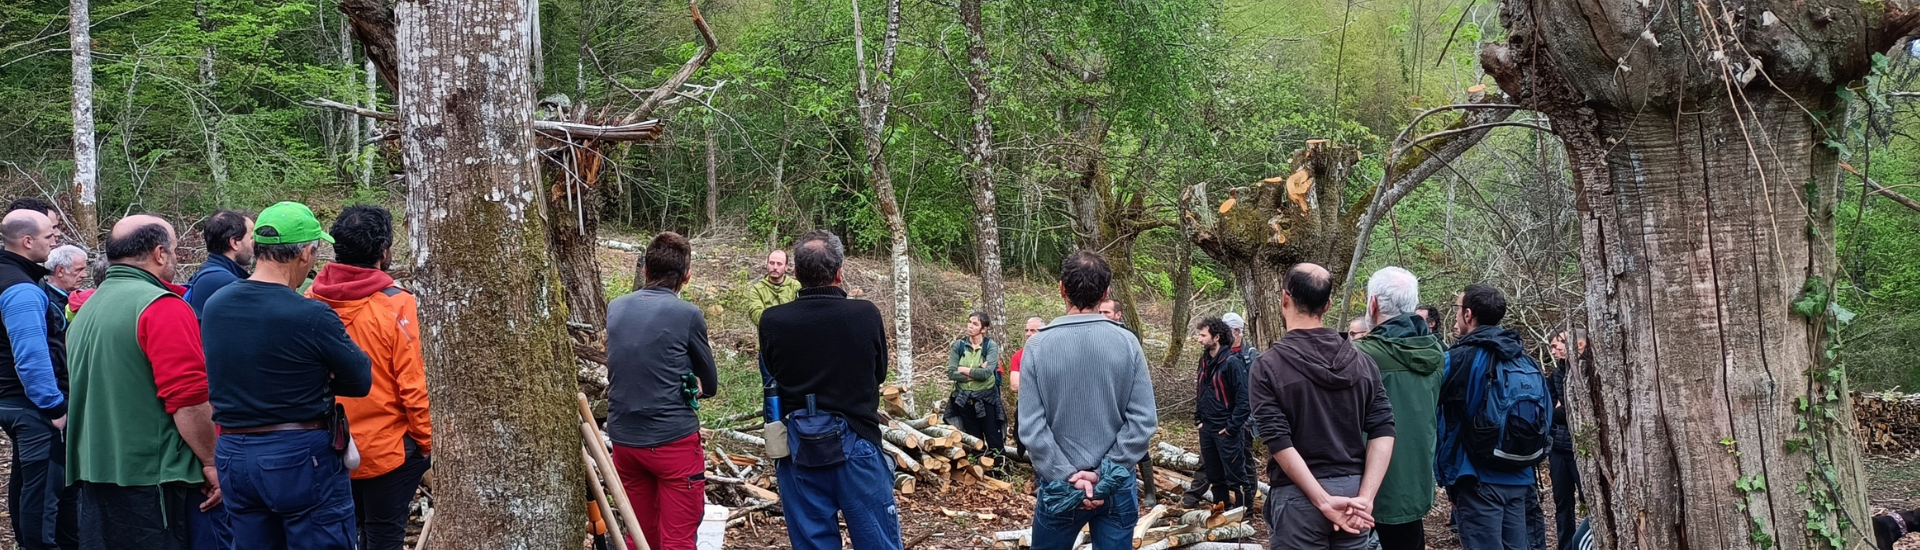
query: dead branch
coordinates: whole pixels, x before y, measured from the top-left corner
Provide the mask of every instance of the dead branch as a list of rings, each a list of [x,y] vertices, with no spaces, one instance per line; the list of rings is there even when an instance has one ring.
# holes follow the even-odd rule
[[[700,13],[696,1],[690,1],[689,6],[694,24],[703,41],[702,46],[694,56],[690,59],[674,74],[661,85],[655,88],[652,93],[634,112],[633,118],[646,118],[687,81],[694,73],[698,71],[717,49],[717,42]]]
[[[564,142],[572,142],[588,139],[611,141],[648,141],[658,137],[661,124],[656,118],[643,121],[616,125],[599,125],[551,120],[536,120],[532,122],[533,130],[542,137]],[[359,116],[392,122],[400,121],[397,115],[342,103],[323,98],[304,101],[302,105],[345,112]]]

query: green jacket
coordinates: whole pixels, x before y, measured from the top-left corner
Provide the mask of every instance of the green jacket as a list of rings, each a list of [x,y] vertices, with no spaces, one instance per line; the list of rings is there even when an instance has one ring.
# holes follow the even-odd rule
[[[152,365],[137,339],[139,319],[148,306],[161,299],[180,299],[148,272],[128,266],[114,266],[68,330],[68,353],[71,376],[70,417],[66,445],[67,456],[66,483],[84,481],[129,486],[151,486],[171,482],[204,483],[201,465],[177,429],[158,392]]]
[[[997,344],[989,338],[984,338],[981,348],[974,348],[969,339],[963,336],[955,341],[950,350],[948,369],[948,378],[956,383],[956,390],[975,391],[991,388],[997,383],[996,378],[999,361],[999,350]],[[969,376],[959,373],[960,366],[972,369]]]
[[[752,322],[757,326],[760,321],[763,312],[768,308],[794,301],[801,286],[793,276],[787,276],[778,284],[774,284],[764,277],[751,284],[748,289],[749,295],[749,304],[748,311]]]
[[[1406,314],[1392,318],[1377,326],[1366,337],[1356,341],[1356,346],[1378,365],[1393,413],[1396,436],[1390,465],[1376,499],[1375,520],[1380,523],[1397,524],[1418,521],[1427,514],[1436,495],[1433,470],[1436,438],[1436,410],[1444,360],[1444,347],[1418,315]]]

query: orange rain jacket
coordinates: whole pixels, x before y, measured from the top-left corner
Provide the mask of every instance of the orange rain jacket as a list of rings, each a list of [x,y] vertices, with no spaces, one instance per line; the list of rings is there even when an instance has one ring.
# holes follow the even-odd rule
[[[423,455],[431,451],[431,422],[419,335],[416,298],[395,284],[391,276],[379,270],[331,262],[322,269],[307,294],[333,307],[344,323],[349,335],[372,359],[373,384],[368,396],[360,398],[337,398],[344,408],[363,463],[349,475],[353,479],[366,479],[384,474],[401,466],[406,459],[405,438],[412,437]]]

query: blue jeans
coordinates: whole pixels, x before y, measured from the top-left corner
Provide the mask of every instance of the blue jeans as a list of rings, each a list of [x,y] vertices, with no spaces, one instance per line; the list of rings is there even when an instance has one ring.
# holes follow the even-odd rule
[[[854,550],[903,550],[898,513],[893,491],[894,466],[890,456],[882,454],[876,445],[848,431],[842,435],[846,461],[834,468],[808,468],[795,466],[790,459],[777,460],[776,473],[781,493],[781,505],[793,550],[838,550],[842,548],[836,513],[845,521]]]
[[[233,549],[353,550],[356,537],[355,516],[348,471],[332,449],[325,429],[246,434],[222,434],[214,455],[229,516]]]
[[[1092,510],[1076,509],[1064,515],[1052,515],[1036,506],[1031,533],[1032,550],[1071,550],[1082,527],[1090,525],[1092,550],[1132,550],[1132,531],[1138,522],[1139,511],[1137,481],[1132,481],[1105,501],[1103,505]]]

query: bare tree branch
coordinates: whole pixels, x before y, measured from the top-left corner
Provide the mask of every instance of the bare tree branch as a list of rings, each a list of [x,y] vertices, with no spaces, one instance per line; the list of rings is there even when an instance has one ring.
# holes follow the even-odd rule
[[[633,118],[646,118],[686,82],[694,73],[698,71],[717,49],[717,43],[710,29],[699,12],[697,0],[690,0],[689,5],[692,15],[693,22],[704,42],[696,54],[690,59],[673,75],[662,84],[654,89],[652,94],[634,111]]]

